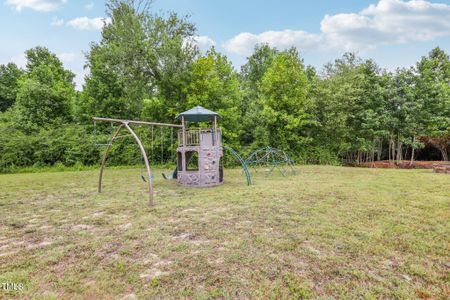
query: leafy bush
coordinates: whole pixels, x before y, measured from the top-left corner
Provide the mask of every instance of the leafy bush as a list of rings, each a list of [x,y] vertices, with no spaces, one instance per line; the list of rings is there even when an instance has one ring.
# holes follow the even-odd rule
[[[100,155],[99,150],[94,144],[94,140],[92,135],[86,131],[86,127],[78,125],[61,125],[49,130],[42,130],[34,134],[26,134],[12,126],[7,124],[0,125],[0,172],[6,172],[11,169],[34,166],[34,167],[51,166],[55,165],[59,163],[63,166],[88,165],[92,165],[98,163]]]
[[[324,147],[311,147],[306,149],[299,154],[294,158],[297,163],[310,164],[320,164],[335,165],[339,165],[340,161],[338,155],[333,151]]]
[[[0,172],[8,168],[21,167],[29,166],[34,164],[34,151],[33,146],[34,137],[25,135],[24,133],[7,124],[0,124]]]

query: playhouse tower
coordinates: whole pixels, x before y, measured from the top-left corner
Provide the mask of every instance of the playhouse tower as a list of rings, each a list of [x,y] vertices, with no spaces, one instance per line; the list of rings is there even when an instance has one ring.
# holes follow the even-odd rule
[[[223,151],[221,139],[221,131],[217,126],[217,122],[222,117],[217,113],[199,106],[193,108],[178,115],[176,119],[181,120],[182,128],[178,133],[177,164],[177,179],[178,183],[186,186],[201,187],[215,186],[223,183],[223,171],[221,159],[223,155]],[[211,122],[211,128],[189,127],[189,124],[196,122]]]

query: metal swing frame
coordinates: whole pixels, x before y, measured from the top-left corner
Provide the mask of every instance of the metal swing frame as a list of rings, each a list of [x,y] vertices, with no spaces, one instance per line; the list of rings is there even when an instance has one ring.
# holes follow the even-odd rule
[[[97,144],[106,146],[105,152],[104,152],[100,169],[98,185],[98,192],[101,193],[102,189],[102,181],[103,173],[109,152],[113,142],[117,139],[125,135],[119,135],[120,131],[125,128],[131,135],[139,146],[142,155],[144,160],[148,181],[147,179],[148,187],[148,206],[153,206],[153,188],[150,165],[145,149],[143,144],[139,138],[130,126],[131,125],[137,125],[156,126],[178,128],[183,128],[183,125],[164,123],[142,121],[138,121],[117,119],[108,118],[94,117],[94,130],[96,122],[108,122],[112,124],[117,124],[119,125],[113,135],[108,144]]]

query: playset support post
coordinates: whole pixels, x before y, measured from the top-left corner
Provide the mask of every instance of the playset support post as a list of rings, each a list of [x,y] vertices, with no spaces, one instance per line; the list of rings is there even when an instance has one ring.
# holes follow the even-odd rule
[[[106,163],[107,158],[111,147],[114,140],[117,139],[122,128],[126,128],[130,134],[131,134],[138,145],[141,153],[144,159],[146,169],[148,186],[148,205],[153,207],[153,190],[151,173],[150,168],[150,164],[143,144],[132,128],[131,129],[130,124],[143,125],[153,126],[157,126],[177,128],[184,128],[184,126],[175,124],[153,122],[139,121],[126,120],[106,118],[93,117],[94,122],[98,121],[103,122],[117,123],[119,126],[113,135],[110,142],[107,147],[103,156],[99,175],[98,188],[98,192],[101,193],[102,187],[102,181],[103,173]]]

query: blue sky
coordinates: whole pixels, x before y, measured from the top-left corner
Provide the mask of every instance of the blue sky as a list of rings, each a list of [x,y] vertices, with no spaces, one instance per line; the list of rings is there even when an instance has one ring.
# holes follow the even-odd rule
[[[450,53],[450,1],[398,0],[326,0],[304,1],[296,0],[260,1],[252,0],[242,1],[230,0],[226,1],[200,0],[156,0],[153,5],[153,10],[162,13],[173,11],[183,15],[190,15],[190,20],[197,25],[198,33],[197,43],[203,50],[213,45],[228,56],[236,68],[243,64],[256,43],[267,43],[281,49],[291,46],[296,46],[307,63],[313,65],[319,69],[326,63],[340,56],[346,51],[357,51],[361,57],[375,59],[380,66],[390,70],[412,65],[436,45]],[[0,0],[0,63],[11,61],[23,66],[25,62],[23,54],[25,50],[38,45],[45,46],[58,55],[67,67],[77,74],[76,82],[80,89],[86,71],[83,68],[85,61],[83,52],[89,51],[89,43],[99,40],[105,12],[104,1],[76,0]]]

